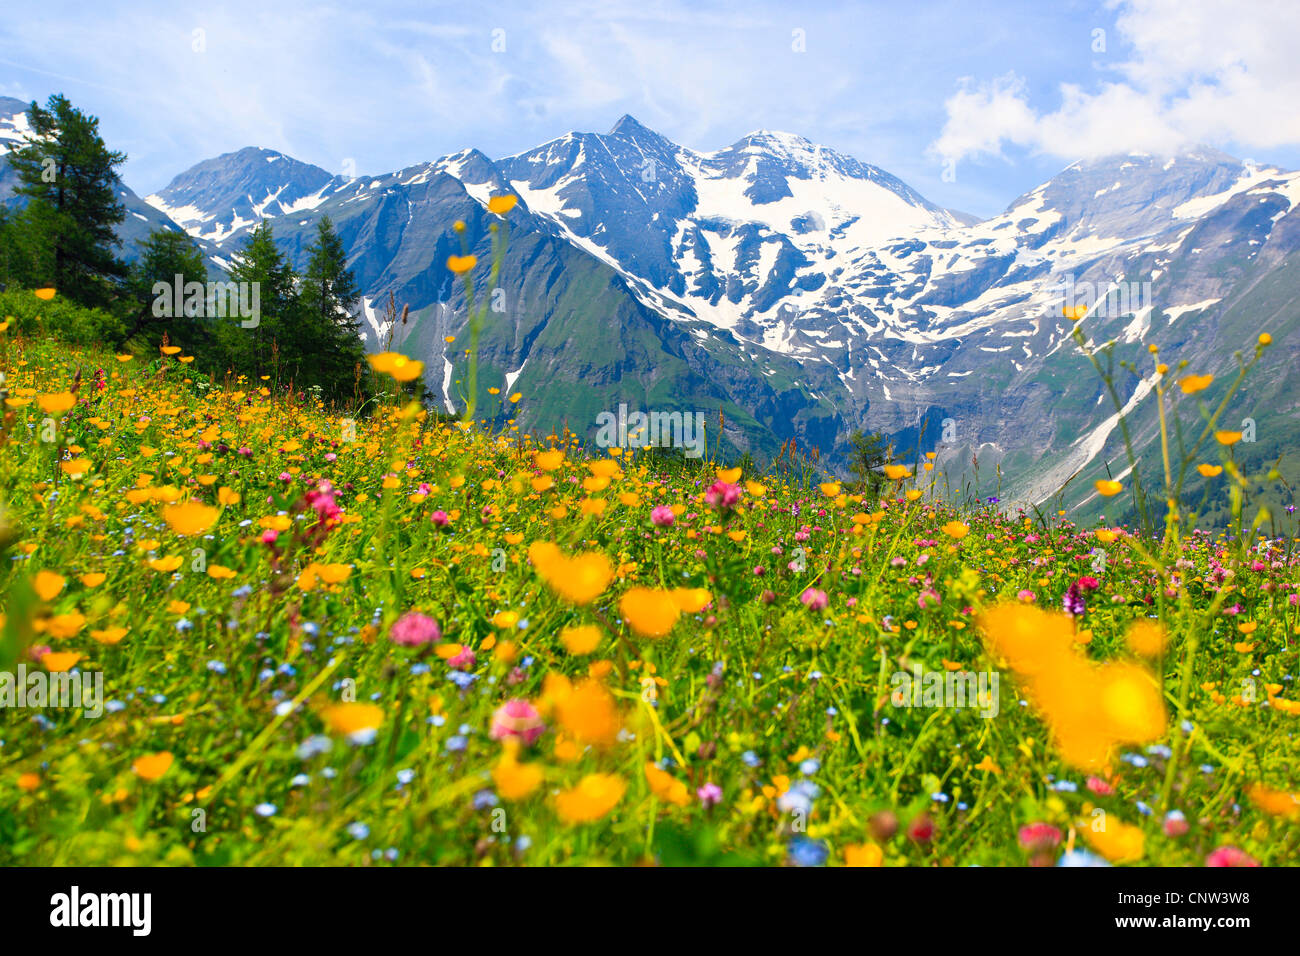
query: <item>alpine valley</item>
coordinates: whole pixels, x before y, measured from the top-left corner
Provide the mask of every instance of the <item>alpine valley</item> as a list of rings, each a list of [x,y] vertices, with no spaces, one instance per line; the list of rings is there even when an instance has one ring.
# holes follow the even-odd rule
[[[984,222],[937,206],[887,172],[790,134],[760,130],[715,153],[688,150],[624,115],[607,134],[571,133],[515,156],[495,160],[472,149],[384,175],[346,178],[273,151],[251,147],[201,162],[143,199],[124,186],[123,253],[160,224],[194,236],[215,269],[226,269],[251,228],[270,217],[276,239],[300,268],[320,216],[332,218],[363,294],[363,334],[371,351],[388,347],[424,361],[432,399],[451,412],[463,404],[464,345],[445,342],[466,324],[463,292],[444,264],[461,247],[451,225],[463,219],[479,260],[489,257],[487,198],[510,191],[521,199],[509,216],[509,251],[480,347],[480,409],[498,407],[488,388],[523,392],[517,425],[537,433],[565,427],[591,439],[603,411],[704,412],[711,446],[721,434],[728,451],[768,462],[788,438],[819,451],[822,466],[845,473],[853,431],[886,432],[901,452],[938,451],[938,469],[953,486],[1009,503],[1103,511],[1092,479],[1123,476],[1127,465],[1112,398],[1071,339],[1064,304],[1093,305],[1082,326],[1096,347],[1112,341],[1119,398],[1134,410],[1129,426],[1144,478],[1161,467],[1154,401],[1143,402],[1151,382],[1148,344],[1159,344],[1162,358],[1217,377],[1203,398],[1215,406],[1260,331],[1277,341],[1229,406],[1228,428],[1249,419],[1237,458],[1259,464],[1299,447],[1300,174],[1242,161],[1205,147],[1170,156],[1127,154],[1073,164]],[[0,140],[20,135],[27,103],[0,97]],[[410,317],[390,329],[383,318],[390,296]],[[0,163],[0,202],[13,202],[13,174]]]

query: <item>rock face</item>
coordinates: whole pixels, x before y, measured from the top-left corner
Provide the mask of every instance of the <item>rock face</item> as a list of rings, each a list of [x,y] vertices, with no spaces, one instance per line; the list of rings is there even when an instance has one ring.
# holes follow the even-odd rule
[[[789,134],[760,130],[715,153],[686,150],[626,115],[607,134],[573,133],[499,161],[472,149],[386,175],[349,179],[265,150],[247,149],[207,161],[180,175],[149,202],[204,241],[216,265],[224,265],[257,221],[273,216],[276,236],[300,267],[320,216],[334,219],[364,294],[364,335],[372,350],[390,343],[381,315],[390,294],[412,308],[407,324],[391,331],[391,345],[427,362],[427,384],[445,408],[463,408],[464,350],[465,302],[444,261],[461,248],[451,224],[464,220],[476,255],[488,257],[489,196],[513,191],[522,201],[509,216],[510,250],[481,346],[479,409],[495,414],[504,393],[523,391],[517,423],[532,430],[564,427],[594,438],[599,414],[619,408],[704,413],[710,442],[764,460],[788,438],[819,449],[823,465],[843,470],[853,429],[889,432],[900,448],[935,452],[949,486],[1014,502],[1093,507],[1092,479],[1127,469],[1111,397],[1071,340],[1063,306],[1088,306],[1083,326],[1094,345],[1114,344],[1116,393],[1122,405],[1136,405],[1149,388],[1150,342],[1193,370],[1221,376],[1206,397],[1220,398],[1241,351],[1265,330],[1279,341],[1233,405],[1258,423],[1259,451],[1290,449],[1300,440],[1291,331],[1297,320],[1300,175],[1199,149],[1171,157],[1124,155],[1073,164],[984,222],[935,206],[889,173]],[[1151,440],[1155,417],[1148,401],[1130,423],[1135,446]],[[1147,382],[1118,365],[1120,358],[1136,362]]]

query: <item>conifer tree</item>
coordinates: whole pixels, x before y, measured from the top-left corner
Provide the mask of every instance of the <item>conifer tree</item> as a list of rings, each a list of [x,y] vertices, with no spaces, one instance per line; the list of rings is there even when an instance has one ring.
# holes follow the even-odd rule
[[[21,141],[10,148],[8,158],[20,182],[15,192],[27,200],[26,206],[4,230],[11,236],[16,225],[27,245],[23,267],[25,284],[54,286],[62,295],[83,305],[103,306],[121,289],[127,268],[115,253],[119,243],[114,230],[126,217],[115,169],[127,160],[125,154],[108,150],[98,132],[98,119],[80,112],[61,94],[54,94],[43,108],[33,101],[27,115],[30,129]]]

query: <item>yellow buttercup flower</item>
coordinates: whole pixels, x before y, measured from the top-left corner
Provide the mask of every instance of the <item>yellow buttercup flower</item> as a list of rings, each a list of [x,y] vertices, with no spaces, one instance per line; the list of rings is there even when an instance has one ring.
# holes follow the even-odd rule
[[[42,665],[52,673],[62,673],[68,671],[81,660],[83,655],[75,652],[47,652],[41,656],[40,660]]]
[[[52,601],[62,590],[66,583],[66,579],[57,573],[47,570],[42,570],[33,577],[33,586],[41,600],[47,602]]]
[[[529,556],[539,575],[551,588],[573,603],[582,606],[589,604],[605,590],[613,576],[614,569],[608,557],[599,552],[587,552],[571,558],[563,554],[558,547],[548,542],[536,542],[529,548]]]
[[[169,505],[163,508],[163,517],[170,528],[179,535],[192,536],[203,534],[215,523],[220,513],[217,509],[199,502],[191,500],[183,503]]]
[[[1145,835],[1141,829],[1118,820],[1109,814],[1103,826],[1099,829],[1094,829],[1089,823],[1080,827],[1085,837],[1102,856],[1112,863],[1129,863],[1139,861],[1144,854]]]
[[[844,852],[844,863],[846,867],[881,867],[883,862],[883,851],[877,844],[868,842],[866,843],[846,846]]]
[[[622,726],[621,720],[613,697],[600,681],[588,677],[573,686],[556,680],[550,683],[548,693],[555,698],[554,706],[557,718],[564,729],[578,742],[607,748],[614,743]]]
[[[489,199],[488,208],[490,212],[500,215],[507,213],[515,207],[518,201],[518,196],[511,194],[494,196]]]
[[[172,753],[167,751],[160,752],[139,757],[133,762],[132,767],[135,774],[144,780],[153,781],[162,777],[173,765],[174,757]]]
[[[565,459],[564,451],[556,449],[542,452],[537,452],[534,457],[534,462],[537,468],[543,471],[549,472],[558,469],[563,463]]]
[[[47,287],[34,290],[34,293],[36,297],[44,301],[50,301],[56,296],[56,289]]]
[[[580,656],[592,653],[600,643],[602,635],[600,629],[593,625],[582,625],[564,628],[560,634],[560,641],[568,653]]]
[[[638,587],[631,589],[624,594],[620,602],[620,611],[625,621],[633,631],[644,637],[659,638],[667,634],[678,621],[681,610],[671,593],[654,589]]]
[[[669,594],[683,614],[694,614],[704,609],[712,600],[712,595],[709,590],[702,588],[675,588]]]
[[[477,257],[472,254],[467,255],[453,255],[448,258],[447,265],[450,271],[459,275],[467,273],[475,267],[477,263]]]
[[[1164,648],[1166,643],[1166,636],[1164,630],[1158,622],[1149,620],[1140,620],[1133,623],[1127,631],[1126,638],[1129,647],[1139,654],[1146,657],[1158,657]]]
[[[1119,481],[1101,479],[1095,482],[1095,487],[1098,493],[1105,497],[1112,497],[1120,493],[1123,489],[1122,485]]]
[[[524,799],[538,789],[543,781],[543,770],[539,765],[520,763],[516,758],[518,741],[508,740],[502,756],[492,771],[492,776],[497,788],[498,794],[505,800],[516,801]]]
[[[1239,431],[1220,430],[1215,432],[1216,441],[1222,445],[1227,446],[1231,446],[1242,440],[1243,433]]]
[[[128,633],[129,629],[124,627],[111,627],[102,629],[92,629],[89,634],[96,642],[106,645],[115,645],[121,641]]]
[[[59,614],[50,617],[45,623],[45,630],[52,637],[60,639],[66,639],[74,636],[81,631],[87,620],[84,615],[76,611]]]
[[[1208,478],[1215,477],[1222,473],[1223,467],[1218,465],[1200,464],[1197,467],[1198,472],[1204,477]]]
[[[423,362],[411,359],[399,353],[384,352],[368,356],[369,363],[374,370],[382,374],[386,374],[400,382],[407,382],[417,379],[423,374],[424,366]]]
[[[345,702],[326,707],[319,715],[328,728],[337,733],[351,737],[372,732],[382,724],[384,713],[380,707],[372,704],[357,702]]]
[[[626,789],[626,782],[616,774],[594,773],[586,776],[574,787],[558,794],[555,801],[558,814],[567,823],[585,823],[595,821],[606,815],[622,798]]]
[[[644,766],[644,773],[652,794],[662,800],[680,807],[686,807],[690,802],[689,790],[685,783],[674,777],[651,762],[646,762]]]
[[[1207,374],[1208,375],[1190,375],[1183,378],[1178,381],[1178,385],[1183,392],[1188,395],[1195,394],[1206,389],[1212,382],[1215,376]]]
[[[57,393],[40,395],[37,400],[40,407],[48,415],[60,415],[68,411],[76,405],[76,396],[70,392]]]

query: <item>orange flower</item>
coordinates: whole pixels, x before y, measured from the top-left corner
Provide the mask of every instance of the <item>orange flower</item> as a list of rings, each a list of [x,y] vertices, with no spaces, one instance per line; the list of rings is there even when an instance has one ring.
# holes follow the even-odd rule
[[[654,589],[638,587],[625,592],[620,602],[620,610],[625,621],[631,628],[643,637],[656,638],[665,636],[676,623],[682,611],[671,593]]]
[[[334,732],[359,741],[370,739],[382,723],[384,714],[382,709],[376,705],[357,702],[345,702],[327,707],[320,712],[321,720]]]
[[[1147,620],[1140,620],[1134,622],[1129,628],[1126,635],[1126,639],[1130,648],[1140,655],[1147,657],[1156,657],[1160,655],[1166,644],[1166,634],[1158,622]]]
[[[1123,823],[1112,816],[1108,816],[1100,830],[1095,830],[1089,825],[1085,825],[1081,828],[1086,838],[1102,856],[1112,863],[1129,863],[1139,861],[1144,855],[1145,836],[1141,828]]]
[[[606,815],[622,798],[626,789],[626,782],[615,774],[593,773],[586,776],[574,787],[559,793],[556,798],[556,805],[559,816],[567,823],[585,823],[595,821]]]
[[[1119,481],[1101,479],[1095,482],[1095,487],[1098,493],[1105,497],[1112,497],[1120,493],[1123,489],[1122,485]]]
[[[134,761],[132,768],[135,774],[146,781],[154,781],[162,777],[170,768],[174,761],[173,754],[167,750],[156,753],[139,757]]]
[[[566,628],[560,632],[560,640],[568,653],[575,655],[584,655],[592,653],[598,646],[602,636],[600,631],[595,625],[581,625]]]
[[[200,502],[191,500],[180,504],[172,504],[163,508],[163,517],[169,527],[178,534],[186,536],[195,536],[206,532],[216,521],[219,516],[218,510]]]
[[[83,655],[73,652],[47,652],[40,657],[41,662],[50,672],[59,673],[68,671],[82,659]]]
[[[680,807],[686,807],[690,801],[689,790],[684,783],[658,767],[653,762],[646,762],[644,766],[644,772],[652,794],[662,800]]]
[[[45,626],[46,632],[55,638],[64,639],[74,636],[83,628],[86,622],[86,617],[78,611],[73,611],[66,613],[52,616],[46,622]]]
[[[490,212],[500,215],[504,215],[513,209],[518,201],[518,196],[511,194],[494,196],[489,199],[488,204],[488,208]]]
[[[44,301],[50,301],[56,296],[56,289],[47,287],[34,290],[34,293],[36,297]]]
[[[695,614],[702,610],[711,603],[713,598],[711,592],[703,588],[675,588],[670,593],[671,598],[677,605],[681,612],[687,614]]]
[[[400,382],[407,382],[415,380],[423,374],[424,362],[413,360],[399,353],[384,352],[368,356],[368,362],[375,371],[381,374],[386,374]]]
[[[881,867],[883,860],[883,850],[875,843],[868,842],[866,843],[846,846],[844,852],[844,866],[849,867]]]
[[[557,718],[566,731],[579,742],[607,747],[614,743],[621,728],[621,720],[613,697],[600,681],[589,678],[567,688],[562,684],[552,684],[552,693],[556,693],[555,710]]]
[[[36,574],[33,580],[33,587],[42,601],[48,602],[53,600],[63,589],[66,583],[66,579],[60,575],[48,570],[42,570]]]
[[[447,267],[454,273],[459,274],[465,274],[474,268],[477,263],[477,257],[471,254],[462,256],[456,255],[450,256],[447,261]]]
[[[540,786],[543,780],[543,769],[535,764],[524,764],[517,761],[518,740],[507,740],[503,755],[493,769],[492,774],[499,795],[505,800],[516,801],[526,798]]]
[[[534,457],[534,463],[538,469],[548,472],[553,471],[559,468],[565,460],[565,456],[563,451],[556,449],[543,452],[537,452]]]
[[[128,632],[128,628],[120,627],[111,627],[104,629],[92,629],[90,633],[91,637],[99,643],[106,645],[114,645],[120,642]]]
[[[557,546],[548,542],[535,542],[529,549],[529,556],[541,578],[554,590],[573,603],[582,606],[589,604],[606,589],[613,575],[613,566],[604,554],[597,552],[587,552],[571,558],[564,555]]]
[[[1248,794],[1252,802],[1262,810],[1271,815],[1288,817],[1293,819],[1300,820],[1300,794],[1271,789],[1255,783],[1248,790]]]
[[[43,411],[49,415],[60,415],[68,411],[76,405],[76,397],[70,392],[62,392],[60,393],[46,394],[38,396],[38,403]]]
[[[1214,376],[1208,374],[1206,375],[1189,375],[1184,377],[1178,381],[1178,385],[1184,393],[1189,395],[1197,393],[1205,389],[1212,383]]]

